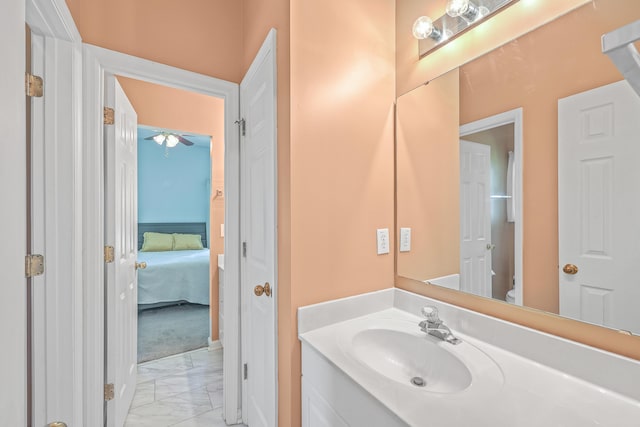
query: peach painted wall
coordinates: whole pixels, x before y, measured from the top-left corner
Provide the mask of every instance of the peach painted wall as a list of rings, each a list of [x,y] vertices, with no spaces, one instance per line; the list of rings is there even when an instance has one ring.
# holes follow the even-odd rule
[[[394,30],[395,1],[391,0],[327,0],[291,2],[291,245],[292,321],[299,306],[381,289],[393,286],[394,273],[394,101],[395,97]],[[300,426],[300,345],[296,338],[292,347],[292,417],[290,426]],[[386,255],[376,255],[376,228],[389,228],[391,235],[391,253]]]
[[[558,264],[558,221],[557,134],[558,130],[557,107],[558,99],[623,79],[609,58],[601,53],[600,38],[602,34],[640,18],[640,4],[633,2],[619,2],[615,0],[600,0],[592,4],[586,5],[460,68],[461,123],[467,123],[518,107],[524,107],[523,138],[523,202],[524,208],[523,259],[524,305],[555,313],[559,311]]]
[[[412,26],[415,19],[422,15],[430,16],[434,19],[444,14],[446,1],[402,0],[397,2],[396,37],[397,94],[401,95],[436,77],[513,39],[579,6],[589,2],[589,0],[520,0],[486,22],[469,31],[421,60],[418,57],[418,42],[411,33]]]
[[[289,0],[242,0],[242,76],[247,71],[270,29],[274,27],[277,31],[277,124],[278,200],[277,204],[278,216],[278,280],[276,292],[278,307],[278,425],[285,427],[298,425],[300,416],[300,360],[296,358],[297,334],[295,309],[292,305],[291,250],[290,136],[290,19]]]
[[[398,98],[396,108],[396,220],[398,236],[400,227],[411,227],[412,237],[410,252],[397,252],[397,273],[402,276],[422,280],[458,273],[460,268],[459,165],[459,98],[458,94],[459,82],[458,68]]]
[[[207,135],[211,136],[211,187],[214,194],[216,188],[222,189],[224,185],[224,100],[217,98],[128,78],[118,77],[120,83],[138,114],[138,124]],[[212,196],[210,202],[210,238],[209,243],[211,258],[210,276],[211,280],[210,295],[211,340],[218,340],[218,282],[217,255],[224,252],[224,239],[220,235],[220,224],[224,223],[224,198]]]
[[[66,0],[84,42],[158,62],[226,80],[239,82],[241,77],[241,49],[242,37],[241,14],[242,1],[217,0]]]

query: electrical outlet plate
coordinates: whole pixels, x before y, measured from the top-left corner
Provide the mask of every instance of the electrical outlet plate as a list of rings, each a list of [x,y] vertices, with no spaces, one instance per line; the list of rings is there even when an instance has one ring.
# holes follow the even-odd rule
[[[411,228],[400,228],[400,236],[399,251],[402,252],[409,252],[411,249]]]
[[[377,255],[385,254],[389,254],[389,231],[386,227],[385,229],[377,229]]]

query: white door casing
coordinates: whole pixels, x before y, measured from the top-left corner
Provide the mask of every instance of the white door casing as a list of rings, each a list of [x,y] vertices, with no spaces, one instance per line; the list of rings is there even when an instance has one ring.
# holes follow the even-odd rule
[[[460,140],[460,256],[460,290],[486,297],[491,297],[491,228],[490,195],[490,146],[467,141]]]
[[[0,338],[5,348],[0,374],[3,384],[0,394],[0,411],[3,423],[16,426],[26,425],[26,362],[27,358],[26,345],[26,320],[27,316],[26,281],[24,274],[24,258],[26,250],[27,217],[26,182],[27,171],[26,158],[26,131],[24,83],[25,61],[25,53],[24,2],[20,0],[3,1],[0,17],[0,36],[3,41],[0,45],[0,52],[5,63],[0,81],[0,122],[5,140],[0,158],[0,178],[4,184],[0,191],[3,207],[12,207],[0,210],[0,230],[5,241],[12,243],[0,246],[0,269],[2,273],[3,294],[0,300],[0,309],[4,320],[0,325]]]
[[[111,125],[104,125],[105,149],[105,244],[115,248],[114,262],[106,264],[106,303],[105,307],[107,336],[106,345],[106,382],[114,384],[114,399],[107,402],[107,426],[116,427],[123,426],[135,392],[137,368],[137,275],[136,271],[137,249],[137,115],[117,80],[113,75],[106,75],[105,80],[105,105],[114,109],[115,124]]]
[[[516,108],[460,126],[460,137],[488,130],[508,124],[513,124],[514,133],[513,137],[514,145],[514,173],[512,202],[515,213],[514,253],[515,281],[515,304],[523,306],[523,227],[523,176],[522,172],[523,148],[523,108]]]
[[[54,421],[63,421],[70,425],[82,425],[82,375],[82,325],[78,323],[82,309],[81,254],[80,199],[77,194],[65,191],[74,187],[80,174],[76,154],[80,144],[76,135],[81,121],[70,114],[79,104],[74,92],[80,89],[79,46],[70,42],[33,33],[32,38],[32,71],[47,81],[47,89],[43,98],[32,98],[32,150],[31,163],[32,213],[31,222],[32,252],[45,255],[45,274],[32,279],[32,304],[33,334],[32,338],[33,394],[33,425],[46,425]]]
[[[637,306],[640,296],[640,277],[636,272],[640,255],[640,192],[638,188],[640,169],[637,163],[640,158],[640,99],[625,80],[558,100],[558,165],[559,195],[559,278],[560,314],[599,325],[640,332],[640,311]],[[567,264],[577,265],[577,274],[566,274],[562,268]]]
[[[246,246],[241,263],[241,278],[243,361],[247,366],[247,377],[245,383],[243,419],[252,427],[275,427],[277,423],[277,366],[276,343],[276,301],[278,288],[276,274],[276,226],[277,222],[276,205],[276,50],[276,30],[271,30],[243,80],[240,86],[241,117],[244,121],[244,134],[241,144],[241,239]],[[266,292],[259,296],[253,291],[256,286],[266,287],[267,282],[270,288],[270,296]]]
[[[210,77],[91,45],[83,45],[83,147],[82,151],[83,173],[82,177],[83,239],[82,245],[83,283],[90,284],[101,283],[104,278],[103,248],[104,244],[104,199],[103,100],[104,74],[114,74],[178,88],[224,99],[225,129],[224,141],[225,149],[225,282],[230,283],[239,283],[240,250],[239,245],[239,137],[234,122],[239,117],[239,92],[237,84]],[[83,288],[84,299],[82,323],[84,327],[83,342],[83,425],[90,426],[102,425],[103,420],[104,346],[104,293],[101,287],[88,285]],[[239,337],[240,323],[238,286],[226,286],[224,296],[225,324],[223,417],[228,424],[236,424],[241,418],[238,391],[240,387],[239,368]]]

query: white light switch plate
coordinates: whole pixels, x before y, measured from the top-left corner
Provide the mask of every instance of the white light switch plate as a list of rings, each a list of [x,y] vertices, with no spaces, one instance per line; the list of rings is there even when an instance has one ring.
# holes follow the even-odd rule
[[[386,227],[385,229],[377,229],[377,255],[384,254],[389,254],[389,231]]]
[[[402,252],[407,252],[411,250],[411,228],[400,228],[400,236],[399,251]]]
[[[224,237],[224,224],[221,224],[220,227],[220,237]]]

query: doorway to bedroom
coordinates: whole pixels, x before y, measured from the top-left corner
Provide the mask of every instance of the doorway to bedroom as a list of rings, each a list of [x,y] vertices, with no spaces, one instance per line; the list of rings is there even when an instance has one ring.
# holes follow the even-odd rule
[[[222,345],[220,339],[218,276],[218,265],[222,263],[224,246],[224,100],[218,98],[118,76],[117,80],[137,114],[137,198],[137,321],[133,333],[137,340],[137,379],[133,400],[126,416],[126,426],[146,425],[144,420],[153,414],[158,426],[181,422],[179,409],[156,420],[159,411],[177,399],[181,400],[182,409],[197,410],[205,416],[218,416],[222,406]],[[196,394],[206,395],[210,403],[206,406]]]

